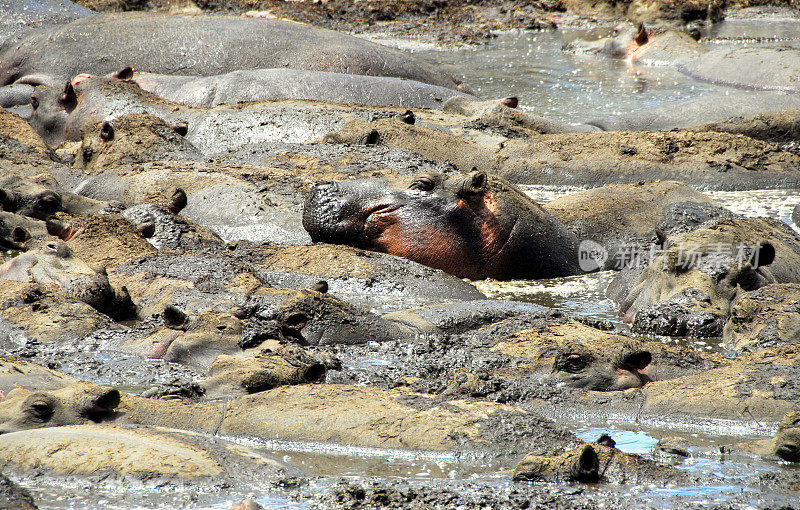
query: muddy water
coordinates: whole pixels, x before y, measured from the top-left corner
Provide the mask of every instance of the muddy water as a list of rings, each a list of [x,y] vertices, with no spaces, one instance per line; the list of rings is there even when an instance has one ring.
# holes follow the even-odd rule
[[[418,57],[440,65],[461,77],[485,98],[519,95],[522,107],[541,115],[573,122],[633,110],[723,89],[694,82],[671,68],[651,68],[632,70],[613,60],[565,53],[560,48],[565,41],[588,32],[586,28],[541,32],[516,32],[501,34],[486,46],[445,51],[431,48],[412,48]],[[552,417],[571,427],[580,439],[593,442],[602,433],[609,433],[623,451],[650,456],[659,437],[682,434],[691,446],[689,459],[669,461],[697,476],[716,475],[730,480],[728,484],[665,489],[649,486],[620,487],[632,507],[676,508],[725,502],[736,497],[756,503],[764,496],[737,483],[739,472],[774,472],[784,467],[749,456],[726,458],[720,454],[719,446],[743,439],[765,437],[773,433],[775,425],[711,421],[696,424],[636,423],[625,417],[588,417],[580,414],[554,413]],[[457,458],[448,454],[339,447],[318,444],[275,442],[245,442],[249,446],[257,448],[317,476],[398,479],[446,485],[466,480],[491,485],[501,491],[514,487],[507,473],[498,475],[498,470],[512,467],[479,459]],[[82,483],[65,487],[62,482],[36,481],[34,495],[44,508],[75,508],[92,507],[115,508],[230,508],[232,503],[249,496],[269,508],[306,508],[309,504],[255,490],[209,488],[205,492],[159,489],[155,497],[152,489],[109,490],[107,494]],[[474,282],[489,297],[529,301],[567,311],[619,323],[614,304],[603,294],[614,273],[606,272],[585,276],[542,281]],[[750,216],[768,215],[789,222],[792,208],[798,200],[798,191],[772,191],[713,192],[709,195],[734,211]],[[736,39],[726,34],[747,33],[753,22],[739,21],[736,27],[713,40],[714,44],[750,44],[758,36]],[[528,187],[524,190],[542,204],[575,189]],[[321,494],[331,489],[331,479],[314,479],[302,490]],[[695,348],[715,349],[714,341],[693,342]],[[364,363],[387,363],[378,354]],[[582,488],[590,498],[593,487]],[[770,501],[782,501],[780,496],[772,495]]]

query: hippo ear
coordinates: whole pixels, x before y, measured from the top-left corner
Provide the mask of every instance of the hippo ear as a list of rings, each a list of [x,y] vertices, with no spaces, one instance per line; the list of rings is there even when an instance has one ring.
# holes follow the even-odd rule
[[[329,288],[327,281],[323,280],[321,280],[309,287],[310,290],[322,293],[327,293]]]
[[[596,482],[599,477],[599,460],[597,454],[591,445],[586,444],[583,448],[571,473],[570,474],[573,479],[584,482]]]
[[[29,232],[25,228],[17,226],[12,229],[11,236],[13,242],[17,243],[21,243],[27,241],[31,237]]]
[[[114,136],[115,130],[113,126],[109,121],[104,121],[101,127],[99,136],[102,141],[107,142],[113,140]]]
[[[174,124],[170,124],[170,128],[179,135],[185,137],[188,133],[188,122],[182,121]]]
[[[128,66],[116,72],[111,75],[112,78],[121,81],[127,81],[132,79],[134,75],[135,69],[132,67]]]
[[[73,111],[77,106],[77,96],[75,92],[74,88],[71,82],[67,82],[67,83],[59,99],[59,102],[66,111],[69,112]]]
[[[120,392],[114,388],[103,392],[90,400],[87,406],[82,413],[86,418],[96,423],[102,422],[113,414],[120,401]]]
[[[754,268],[770,265],[775,261],[776,251],[772,244],[763,240],[756,248],[752,257],[752,263]]]
[[[634,40],[637,45],[641,46],[649,42],[649,35],[647,29],[643,23],[639,25],[637,34]]]

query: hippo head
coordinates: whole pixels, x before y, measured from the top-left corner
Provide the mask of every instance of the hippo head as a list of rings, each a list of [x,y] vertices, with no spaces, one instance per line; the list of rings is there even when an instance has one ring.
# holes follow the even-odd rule
[[[93,268],[74,255],[70,247],[65,242],[53,240],[48,242],[40,249],[27,252],[11,259],[0,267],[0,278],[10,280],[26,282],[32,281],[40,285],[56,287],[67,294],[118,320],[126,319],[136,315],[135,307],[125,287],[117,291],[111,287],[104,269]]]
[[[69,114],[77,107],[78,98],[72,83],[67,83],[62,90],[43,85],[36,87],[31,98],[31,104],[33,112],[29,122],[50,147],[58,147],[66,138],[66,127]]]
[[[468,174],[445,175],[435,172],[425,172],[415,177],[405,188],[392,186],[385,180],[377,179],[319,183],[310,191],[304,206],[303,225],[314,241],[342,244],[397,255],[465,278],[544,278],[577,274],[577,239],[557,220],[508,182],[479,170]]]
[[[624,321],[633,323],[635,331],[674,336],[720,336],[725,322],[730,314],[731,303],[744,292],[755,290],[776,280],[767,268],[775,260],[775,248],[768,242],[762,242],[751,247],[745,247],[741,260],[737,260],[734,246],[726,247],[734,255],[717,258],[719,245],[713,244],[694,245],[680,244],[670,247],[652,261],[633,285],[630,291],[621,301],[620,313]],[[697,257],[686,255],[696,253]]]
[[[553,375],[570,386],[598,391],[611,391],[642,387],[651,380],[650,369],[652,355],[649,351],[642,349],[633,342],[624,342],[603,348],[587,346],[576,342],[567,342],[560,346],[553,367]]]
[[[637,48],[647,43],[649,38],[648,32],[643,25],[636,26],[632,23],[626,22],[615,26],[609,36],[591,40],[581,39],[577,39],[566,45],[565,49],[585,53],[595,53],[607,55],[620,58],[628,58],[635,52]]]
[[[359,344],[374,341],[385,341],[395,339],[403,335],[402,327],[364,309],[350,304],[318,290],[304,289],[298,291],[281,305],[275,312],[275,319],[279,325],[281,339],[305,345],[349,344]]]
[[[120,404],[120,393],[116,390],[83,383],[76,383],[54,391],[34,391],[18,388],[10,391],[0,403],[0,434],[28,429],[78,424],[89,422],[99,423],[113,417],[115,408]]]
[[[10,177],[0,180],[0,205],[3,211],[14,212],[23,216],[46,220],[62,209],[62,198],[60,194],[42,185],[29,180],[15,177]]]
[[[84,131],[80,149],[74,163],[74,167],[93,172],[101,171],[106,167],[122,164],[143,163],[148,161],[177,159],[184,160],[201,160],[201,153],[184,138],[188,128],[187,123],[169,124],[155,115],[144,113],[132,113],[120,117],[112,121],[96,121],[92,119],[84,124]]]
[[[620,304],[620,313],[625,321],[632,323],[635,331],[670,336],[721,336],[725,322],[730,315],[732,303],[746,292],[753,291],[771,283],[792,282],[800,281],[800,238],[784,223],[766,218],[719,218],[706,223],[702,228],[664,240],[663,249],[656,250],[649,258],[644,256],[642,266],[626,268],[618,274],[607,290],[608,296]]]
[[[800,411],[796,411],[788,413],[784,416],[779,424],[775,438],[774,453],[779,457],[790,462],[800,462]]]

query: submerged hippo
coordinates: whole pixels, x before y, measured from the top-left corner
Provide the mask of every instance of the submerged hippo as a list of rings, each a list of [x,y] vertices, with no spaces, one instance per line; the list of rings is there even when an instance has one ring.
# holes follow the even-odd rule
[[[112,289],[104,270],[98,270],[91,267],[74,255],[71,248],[65,242],[53,240],[48,242],[40,249],[21,254],[0,266],[0,279],[25,282],[32,281],[44,286],[55,286],[71,296],[116,319],[125,319],[135,316],[135,306],[124,286],[119,290]]]
[[[681,72],[696,80],[723,85],[749,89],[800,92],[800,49],[789,47],[744,47],[708,49],[683,32],[669,30],[656,35],[642,26],[637,30],[628,25],[615,30],[612,36],[594,41],[575,41],[566,49],[594,53],[602,53],[625,59],[630,65],[659,66],[674,66]]]
[[[79,73],[104,74],[113,72],[126,64],[143,71],[159,73],[210,76],[241,69],[291,68],[353,74],[398,77],[455,89],[459,83],[446,73],[393,49],[350,36],[304,24],[275,19],[261,19],[232,16],[173,16],[150,13],[128,12],[100,15],[80,19],[64,26],[32,35],[0,53],[0,85],[6,85],[30,75],[47,74],[63,84]]]
[[[192,106],[212,107],[221,104],[235,104],[240,102],[291,99],[301,99],[363,105],[415,107],[420,108],[441,108],[445,101],[453,97],[475,98],[467,94],[448,88],[402,78],[379,76],[366,76],[323,71],[279,68],[271,69],[237,70],[229,73],[212,76],[183,76],[136,72],[130,79],[144,89],[168,100]]]
[[[418,175],[405,190],[393,188],[384,179],[318,183],[308,195],[304,206],[303,225],[314,241],[348,245],[397,255],[462,277],[476,279],[547,278],[578,274],[577,239],[563,224],[516,188],[504,180],[481,171],[466,174],[447,175],[431,172]]]

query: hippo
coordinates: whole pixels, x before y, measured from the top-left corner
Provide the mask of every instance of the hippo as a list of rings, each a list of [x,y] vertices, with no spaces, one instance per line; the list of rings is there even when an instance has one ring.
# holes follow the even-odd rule
[[[55,427],[47,429],[27,429],[0,435],[0,465],[11,472],[21,475],[36,473],[59,477],[79,477],[98,486],[111,481],[111,488],[123,480],[127,483],[134,481],[154,487],[180,482],[184,485],[195,483],[197,487],[208,487],[216,483],[228,488],[234,486],[250,487],[268,485],[283,477],[303,475],[303,472],[250,448],[205,435],[149,427],[121,426],[106,424],[81,424]]]
[[[620,313],[625,321],[633,323],[634,330],[660,334],[684,336],[722,336],[722,327],[730,314],[731,305],[737,297],[771,283],[800,283],[800,237],[784,223],[766,218],[740,219],[721,218],[708,223],[693,232],[666,239],[663,250],[657,250],[643,268],[633,266],[619,273],[609,286],[606,294],[620,304]]]
[[[114,412],[120,401],[120,391],[85,383],[77,382],[59,389],[47,391],[37,391],[18,388],[10,391],[0,403],[0,434],[35,428],[52,427],[93,422],[98,423],[114,418]]]
[[[104,76],[93,76],[85,79],[76,84],[69,83],[58,89],[45,86],[36,87],[32,100],[33,112],[29,122],[51,146],[56,146],[66,140],[80,140],[86,132],[96,129],[98,124],[107,121],[113,126],[114,119],[131,113],[147,113],[157,116],[171,125],[181,126],[187,140],[205,155],[216,154],[244,145],[263,141],[296,143],[310,141],[342,126],[347,118],[370,118],[377,113],[364,107],[355,107],[329,103],[315,103],[298,100],[246,103],[242,105],[220,105],[211,109],[181,105],[163,99],[142,89],[135,83]],[[274,122],[264,122],[265,117],[273,118]],[[385,111],[397,112],[386,106]]]
[[[386,180],[360,180],[318,183],[307,196],[303,212],[303,225],[314,241],[349,245],[400,256],[450,273],[456,276],[475,279],[547,278],[579,274],[576,237],[560,222],[508,182],[482,171],[474,171],[469,174],[448,175],[432,172],[421,173],[404,189],[391,188]]]
[[[15,213],[19,215],[41,220],[51,220],[57,212],[66,212],[72,214],[86,214],[99,213],[107,207],[107,203],[59,190],[55,185],[47,186],[29,179],[13,175],[0,177],[0,204],[4,211]]]
[[[596,442],[582,445],[577,448],[557,456],[545,456],[530,454],[521,459],[515,468],[512,476],[514,481],[535,480],[558,481],[575,481],[589,483],[605,482],[620,483],[637,483],[647,480],[658,480],[662,483],[687,483],[689,479],[684,472],[671,466],[665,466],[635,454],[627,454],[617,449],[614,441],[604,433]]]
[[[27,33],[39,28],[49,28],[64,24],[77,19],[95,14],[94,12],[69,0],[1,0],[0,5],[0,45],[11,46]]]
[[[242,102],[290,99],[301,99],[371,106],[390,106],[441,109],[445,102],[455,97],[474,98],[474,96],[448,88],[396,77],[368,76],[321,71],[281,68],[241,70],[214,76],[185,76],[134,72],[127,78],[146,90],[170,101],[191,106],[211,107],[223,104],[234,104]]]
[[[116,290],[111,287],[104,269],[100,270],[93,269],[80,259],[74,256],[71,248],[64,241],[48,241],[41,249],[27,252],[11,259],[0,267],[0,279],[27,282],[31,280],[43,286],[53,285],[72,297],[88,304],[97,310],[118,320],[124,320],[135,316],[136,309],[125,287]]]
[[[709,50],[683,31],[668,30],[659,34],[650,33],[642,24],[637,31],[628,26],[615,30],[615,34],[608,38],[590,42],[575,42],[570,49],[595,53],[602,53],[623,59],[632,66],[674,66],[681,72],[696,80],[728,86],[748,89],[781,91],[796,93],[800,91],[800,50],[789,46],[769,47],[744,47],[724,48]]]
[[[800,300],[800,283],[777,283],[765,286],[739,297],[732,303],[730,315],[723,329],[723,346],[738,352],[748,352],[772,346],[800,343],[800,309],[797,305]]]
[[[433,161],[451,163],[463,171],[473,168],[494,173],[516,184],[541,185],[562,185],[593,187],[614,183],[627,183],[661,179],[678,180],[693,186],[729,190],[743,189],[794,188],[800,183],[800,156],[776,145],[742,135],[705,129],[701,131],[605,132],[570,132],[507,138],[498,144],[496,139],[479,141],[429,127],[405,124],[389,117],[365,123],[358,119],[349,120],[339,131],[327,134],[321,141],[328,143],[401,149],[420,154]]]
[[[455,90],[460,83],[446,73],[402,53],[358,38],[304,24],[275,19],[264,19],[233,16],[188,16],[133,12],[94,15],[29,37],[0,53],[0,85],[8,85],[33,74],[48,74],[62,85],[80,73],[101,75],[114,72],[127,65],[139,70],[157,73],[202,76],[218,75],[237,70],[282,68],[404,78]]]

